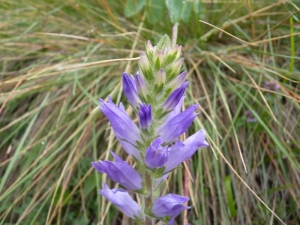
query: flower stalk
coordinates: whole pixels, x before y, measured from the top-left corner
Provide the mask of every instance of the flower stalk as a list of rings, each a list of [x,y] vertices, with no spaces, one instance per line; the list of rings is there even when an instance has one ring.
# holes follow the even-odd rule
[[[182,112],[181,109],[188,84],[185,80],[187,72],[182,71],[183,59],[181,55],[181,46],[171,44],[169,37],[165,35],[154,48],[149,40],[146,46],[146,51],[141,54],[139,62],[139,71],[134,77],[124,72],[122,78],[124,89],[124,93],[138,118],[139,125],[135,124],[126,113],[122,104],[117,107],[109,97],[108,102],[100,100],[100,108],[110,122],[116,136],[125,151],[132,156],[136,163],[136,167],[132,168],[128,163],[112,152],[115,162],[105,161],[93,162],[92,166],[99,172],[107,174],[110,179],[120,184],[123,188],[110,190],[107,185],[103,183],[103,188],[99,193],[107,198],[125,214],[134,220],[138,225],[153,225],[159,220],[174,224],[175,218],[182,211],[191,208],[185,205],[189,198],[185,196],[180,196],[172,193],[161,196],[161,188],[172,170],[176,169],[182,162],[189,159],[201,147],[209,146],[205,139],[205,129],[200,130],[182,142],[179,138],[189,127],[197,115],[195,112],[198,107],[196,103]],[[128,194],[127,190],[134,192],[139,195],[142,200],[142,206],[138,205]]]

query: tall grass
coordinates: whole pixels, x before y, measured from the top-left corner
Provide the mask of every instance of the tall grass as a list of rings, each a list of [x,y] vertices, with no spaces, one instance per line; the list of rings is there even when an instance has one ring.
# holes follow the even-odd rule
[[[136,73],[137,69],[137,57],[148,39],[155,43],[165,33],[170,35],[173,24],[169,16],[171,8],[160,1],[154,1],[158,6],[157,11],[148,3],[138,11],[127,7],[125,1],[89,0],[46,0],[2,0],[0,10],[0,73],[1,103],[0,126],[0,224],[38,225],[43,224],[71,224],[75,225],[94,224],[130,224],[129,220],[97,193],[102,182],[106,181],[113,185],[106,177],[92,170],[90,162],[99,159],[108,159],[108,149],[114,149],[119,155],[125,153],[118,144],[106,119],[98,109],[97,98],[105,98],[109,95],[116,101],[124,101],[120,81],[122,72]],[[171,192],[190,195],[192,208],[188,213],[188,221],[193,224],[247,224],[251,225],[280,224],[300,224],[300,150],[299,137],[300,133],[299,88],[300,77],[299,64],[299,10],[296,5],[299,1],[254,1],[247,0],[236,3],[191,3],[191,11],[179,19],[177,43],[183,46],[185,65],[190,83],[186,100],[186,106],[198,101],[200,114],[195,121],[193,129],[205,128],[211,145],[209,149],[199,151],[189,163],[174,172],[168,181],[167,189]],[[281,85],[277,93],[264,88],[266,81],[274,81]],[[246,121],[245,111],[250,111],[257,121],[252,123]],[[183,224],[183,214],[176,224]],[[128,113],[133,114],[126,101]]]

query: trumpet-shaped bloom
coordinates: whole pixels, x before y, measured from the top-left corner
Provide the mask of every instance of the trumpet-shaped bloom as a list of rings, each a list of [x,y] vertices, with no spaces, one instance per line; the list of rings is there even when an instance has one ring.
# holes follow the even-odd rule
[[[139,114],[140,124],[142,129],[149,129],[147,128],[151,125],[152,119],[152,111],[151,104],[148,105],[148,106],[144,103],[143,102],[140,106]]]
[[[167,119],[166,122],[157,129],[158,134],[160,135],[164,142],[171,142],[173,141],[183,133],[186,131],[193,121],[197,114],[194,114],[194,112],[197,108],[198,106],[197,104],[189,107],[189,108],[175,116],[170,119]]]
[[[106,173],[110,178],[112,180],[120,184],[126,188],[130,190],[138,190],[142,188],[142,179],[139,173],[134,169],[126,162],[116,155],[115,153],[111,152],[115,160],[115,162],[107,161],[92,162],[93,167],[99,172],[104,173]]]
[[[167,216],[176,217],[182,210],[189,209],[190,207],[182,205],[186,202],[190,200],[189,199],[188,197],[181,196],[174,194],[168,194],[166,195],[161,197],[157,199],[156,200],[153,205],[151,210],[154,215],[158,217],[163,217]]]
[[[152,142],[150,146],[146,149],[145,162],[146,165],[151,168],[159,168],[164,166],[168,159],[168,147],[162,147],[161,145],[163,142],[161,138],[158,138]]]
[[[209,145],[205,139],[205,131],[206,130],[202,129],[201,130],[197,132],[188,138],[183,142],[182,143],[179,139],[171,148],[170,146],[169,156],[168,160],[165,165],[165,172],[168,172],[177,167],[179,164],[188,159],[201,147],[208,147]]]
[[[132,75],[128,75],[128,74],[124,72],[122,78],[123,86],[125,95],[131,104],[133,108],[137,108],[136,107],[141,101],[138,95],[138,94],[134,77]]]
[[[138,127],[136,125],[126,113],[123,109],[123,106],[119,107],[114,104],[110,98],[109,98],[108,102],[103,101],[105,100],[100,99],[100,108],[102,111],[106,116],[110,122],[116,136],[127,153],[134,156],[139,160],[141,160],[141,157],[139,151],[135,146],[136,146],[136,141],[142,142],[142,141]]]
[[[109,189],[107,185],[103,182],[102,189],[98,193],[106,197],[109,201],[116,206],[126,215],[131,218],[132,218],[136,217],[143,221],[143,214],[141,209],[139,205],[132,198],[128,193],[127,191],[120,189]]]
[[[181,86],[171,93],[171,94],[166,101],[162,106],[163,107],[165,111],[169,111],[174,109],[177,106],[184,94],[187,86],[188,86],[188,82],[186,82],[181,85]]]

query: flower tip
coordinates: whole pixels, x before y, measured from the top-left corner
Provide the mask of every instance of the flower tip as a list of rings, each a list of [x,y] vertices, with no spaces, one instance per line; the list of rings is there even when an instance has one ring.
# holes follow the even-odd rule
[[[203,146],[204,147],[209,147],[209,143],[205,140],[204,139]]]
[[[189,82],[187,81],[183,83],[182,86],[184,88],[186,88],[188,86]]]
[[[98,99],[98,100],[100,104],[105,103],[105,101],[101,98]]]

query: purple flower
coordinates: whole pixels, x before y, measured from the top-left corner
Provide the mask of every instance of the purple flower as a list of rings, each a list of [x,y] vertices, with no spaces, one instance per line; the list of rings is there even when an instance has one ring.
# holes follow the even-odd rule
[[[120,184],[126,188],[130,190],[138,190],[142,188],[142,179],[138,172],[134,169],[126,162],[124,161],[114,153],[111,150],[111,154],[112,154],[116,162],[106,161],[92,162],[93,167],[99,172],[104,173],[106,173],[110,178],[112,180]]]
[[[165,122],[166,123],[170,120],[176,116],[181,112],[183,100],[184,100],[184,95],[180,100],[178,104],[176,105],[178,106],[175,106],[174,110],[169,113]]]
[[[266,82],[264,87],[269,90],[276,92],[279,90],[280,86],[277,82],[273,81],[269,81],[267,82]]]
[[[138,93],[137,91],[134,77],[132,75],[128,75],[128,74],[124,72],[122,78],[123,86],[125,95],[129,101],[133,108],[137,108],[136,107],[141,101],[138,95]]]
[[[135,146],[136,145],[136,141],[142,142],[142,140],[140,134],[139,129],[126,113],[123,106],[121,104],[120,107],[119,107],[114,104],[110,98],[109,97],[108,102],[103,101],[105,100],[100,99],[100,108],[102,111],[106,116],[110,122],[116,136],[127,153],[134,156],[139,160],[141,160],[141,157],[139,151]]]
[[[177,167],[179,164],[188,159],[201,147],[208,147],[209,145],[205,139],[205,131],[206,130],[202,129],[201,130],[197,132],[188,138],[183,142],[182,143],[179,139],[173,146],[170,147],[169,156],[168,160],[165,165],[165,173],[166,173]]]
[[[167,121],[157,129],[157,133],[160,135],[164,142],[171,142],[173,141],[179,136],[186,131],[193,121],[197,114],[194,114],[194,112],[197,108],[199,104],[196,104],[191,106],[183,112],[180,113]]]
[[[169,111],[174,109],[176,107],[183,96],[185,92],[187,85],[188,87],[188,82],[185,82],[185,83],[180,86],[182,87],[180,87],[171,93],[171,94],[166,101],[162,106],[165,110],[165,111]]]
[[[149,129],[147,128],[151,125],[152,119],[152,111],[151,104],[148,105],[148,106],[144,103],[143,102],[140,106],[139,115],[141,128],[144,129]]]
[[[247,118],[247,122],[253,123],[251,122],[257,122],[257,120],[254,114],[249,110],[245,111],[245,114]]]
[[[189,199],[188,197],[181,196],[174,194],[168,194],[166,195],[161,197],[157,199],[156,200],[153,205],[151,210],[153,214],[157,217],[163,217],[167,216],[176,217],[182,210],[189,209],[190,207],[182,205],[186,202],[190,200]]]
[[[166,162],[167,162],[168,158],[168,147],[162,147],[161,145],[163,142],[161,138],[158,138],[152,142],[150,146],[146,149],[145,162],[146,165],[151,168],[156,168],[163,167]]]
[[[175,217],[172,217],[169,222],[169,225],[174,225],[174,223]]]
[[[138,93],[144,97],[145,98],[147,94],[147,89],[144,81],[140,75],[139,74],[138,72],[135,77],[135,82]]]
[[[142,211],[140,207],[132,198],[128,193],[127,191],[120,189],[109,189],[107,185],[103,182],[102,189],[103,190],[99,190],[99,194],[100,194],[106,197],[111,203],[115,205],[125,214],[129,217],[134,219],[136,217],[140,219],[141,220],[143,220],[143,215]]]

